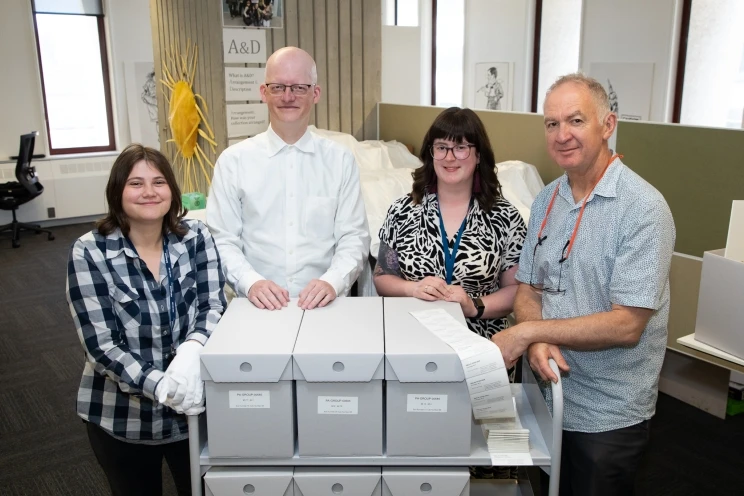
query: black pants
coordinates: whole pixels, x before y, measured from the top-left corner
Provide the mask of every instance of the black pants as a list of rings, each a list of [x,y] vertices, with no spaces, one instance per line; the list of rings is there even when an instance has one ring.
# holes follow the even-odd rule
[[[633,495],[636,472],[649,439],[649,421],[647,420],[638,424],[621,429],[599,433],[563,432],[560,480],[560,496],[588,496],[593,495],[610,496],[614,495],[623,496]]]
[[[172,473],[179,496],[191,496],[188,440],[159,445],[151,445],[128,443],[112,437],[96,425],[86,422],[88,436],[96,458],[106,474],[113,496],[162,496],[162,462],[164,457]]]

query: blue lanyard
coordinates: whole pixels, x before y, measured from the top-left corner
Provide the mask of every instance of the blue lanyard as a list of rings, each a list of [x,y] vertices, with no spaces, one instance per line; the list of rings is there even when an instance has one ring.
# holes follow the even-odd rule
[[[167,238],[164,234],[163,239],[163,252],[167,278],[168,280],[169,308],[169,317],[170,321],[169,323],[171,334],[173,333],[176,319],[176,310],[174,294],[174,287],[173,283],[172,270],[168,247]]]
[[[440,229],[442,237],[442,244],[444,256],[446,281],[448,285],[452,283],[455,259],[467,222],[467,213],[463,220],[456,237],[454,245],[451,252],[449,248],[449,242],[438,201],[437,202],[440,224]]]

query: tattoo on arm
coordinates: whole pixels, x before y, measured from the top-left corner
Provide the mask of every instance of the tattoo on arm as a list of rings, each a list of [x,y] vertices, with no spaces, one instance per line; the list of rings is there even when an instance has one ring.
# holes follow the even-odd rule
[[[374,272],[374,276],[383,275],[394,275],[402,278],[397,253],[392,248],[382,241],[380,244],[376,266]]]

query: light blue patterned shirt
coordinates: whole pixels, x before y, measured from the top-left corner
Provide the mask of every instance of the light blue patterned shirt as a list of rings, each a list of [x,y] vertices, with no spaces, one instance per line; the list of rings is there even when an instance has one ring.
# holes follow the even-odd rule
[[[565,431],[602,432],[634,425],[653,416],[658,392],[658,379],[665,352],[669,306],[669,271],[675,238],[675,228],[670,210],[664,198],[656,189],[627,167],[618,159],[614,160],[588,200],[580,227],[570,255],[563,268],[558,263],[565,245],[572,234],[583,200],[575,203],[566,174],[547,186],[535,199],[516,278],[523,283],[543,284],[547,287],[558,288],[558,280],[564,293],[542,293],[542,314],[544,319],[563,319],[610,311],[613,304],[655,309],[636,346],[616,347],[592,351],[579,351],[561,347],[562,352],[571,369],[563,378]],[[535,250],[538,231],[557,183],[559,191],[543,233],[548,238]],[[550,404],[550,388],[543,391]]]

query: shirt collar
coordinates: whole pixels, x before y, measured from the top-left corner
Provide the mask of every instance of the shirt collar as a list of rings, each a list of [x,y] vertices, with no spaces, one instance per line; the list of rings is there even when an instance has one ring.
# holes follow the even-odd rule
[[[608,198],[613,198],[617,196],[617,185],[623,165],[624,165],[619,157],[616,157],[610,165],[602,178],[596,186],[586,202],[590,202],[597,195]],[[560,178],[559,187],[559,195],[572,205],[579,206],[583,203],[583,199],[577,203],[574,200],[570,187],[567,173]]]
[[[130,241],[124,236],[119,228],[117,228],[106,236],[105,239],[106,250],[105,257],[107,259],[113,259],[119,256],[123,252],[128,258],[139,258]]]
[[[128,258],[140,258],[130,240],[122,234],[120,229],[116,228],[113,232],[106,236],[106,251],[105,255],[106,259],[113,259],[119,256],[123,252]],[[184,243],[198,235],[194,230],[188,229],[185,235],[181,237],[173,233],[167,235],[169,251],[177,259],[188,251]]]
[[[308,128],[303,135],[297,142],[292,145],[287,144],[273,129],[270,124],[266,132],[266,134],[268,141],[268,147],[269,157],[272,157],[280,152],[286,147],[293,146],[306,153],[314,153],[315,150],[312,132]]]

